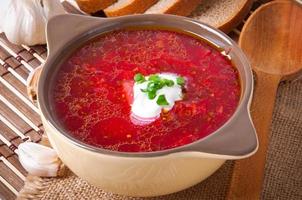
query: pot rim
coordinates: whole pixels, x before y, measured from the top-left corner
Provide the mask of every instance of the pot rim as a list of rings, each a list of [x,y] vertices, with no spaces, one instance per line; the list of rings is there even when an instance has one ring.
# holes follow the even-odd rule
[[[254,154],[258,148],[258,141],[256,133],[250,117],[249,108],[253,91],[253,83],[252,72],[248,62],[245,56],[236,43],[232,41],[229,37],[220,31],[196,20],[189,18],[171,15],[162,15],[150,14],[126,16],[107,19],[93,18],[95,17],[80,16],[68,14],[69,15],[60,15],[52,18],[47,25],[47,38],[49,54],[41,73],[41,77],[39,80],[37,97],[39,106],[41,113],[46,120],[49,126],[58,133],[59,133],[75,145],[90,151],[100,153],[107,155],[125,157],[154,157],[172,154],[180,152],[198,152],[207,155],[217,155],[222,158],[235,159],[243,158]],[[143,152],[122,152],[109,150],[87,144],[73,137],[65,131],[59,125],[55,123],[51,116],[50,112],[46,105],[44,88],[47,83],[46,79],[49,69],[58,55],[58,54],[69,48],[68,42],[75,42],[75,38],[85,37],[84,33],[91,32],[94,37],[103,33],[102,31],[98,31],[102,25],[110,23],[113,27],[119,25],[112,25],[115,21],[119,22],[123,22],[139,20],[144,20],[145,17],[147,21],[152,21],[153,19],[170,21],[179,20],[185,24],[197,25],[201,28],[211,32],[224,39],[226,43],[237,51],[239,57],[244,62],[243,66],[246,78],[246,82],[244,90],[242,89],[241,99],[235,111],[227,121],[215,131],[205,137],[185,145],[169,149],[159,151]],[[250,131],[255,138],[253,147],[238,154],[229,154],[217,153],[209,151],[199,150],[200,146],[200,143],[209,140],[225,130],[233,122],[235,118],[243,117],[251,124]],[[76,20],[83,20],[86,24],[89,21],[96,23],[90,25],[77,33],[77,36],[67,36],[66,40],[62,42],[61,47],[57,49],[53,42],[56,37],[53,30],[60,22],[66,26],[68,20],[70,20],[67,26],[72,27],[77,23],[80,23]],[[187,32],[183,27],[177,27],[181,30]],[[204,38],[203,36],[195,33],[199,37]],[[212,40],[208,42],[215,44]],[[242,77],[240,73],[240,78],[242,82]],[[67,28],[67,30],[72,30],[71,28]],[[162,26],[169,28],[168,24],[167,26]],[[119,27],[120,30],[123,27]]]

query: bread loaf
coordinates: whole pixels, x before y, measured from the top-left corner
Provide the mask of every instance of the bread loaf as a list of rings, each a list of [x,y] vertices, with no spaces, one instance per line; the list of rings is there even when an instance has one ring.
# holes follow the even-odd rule
[[[159,0],[118,0],[117,2],[104,10],[105,14],[109,17],[119,16],[124,15],[140,13],[144,13],[147,9],[157,2]]]
[[[149,14],[173,14],[178,15],[187,16],[203,1],[201,0],[160,0],[160,1],[150,8],[144,13]]]
[[[235,27],[243,20],[248,13],[254,1],[255,0],[203,0],[202,4],[201,4],[192,12],[190,17],[201,21],[217,28],[218,28],[227,33],[231,31]]]
[[[77,3],[81,10],[87,13],[94,13],[96,12],[104,9],[116,2],[118,0],[76,0]]]

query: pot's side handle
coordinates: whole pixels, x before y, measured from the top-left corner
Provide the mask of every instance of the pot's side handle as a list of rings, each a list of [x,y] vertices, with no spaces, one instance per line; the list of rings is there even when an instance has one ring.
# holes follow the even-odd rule
[[[47,45],[48,51],[48,55],[49,55],[55,52],[68,43],[71,39],[78,35],[88,32],[95,27],[99,26],[100,25],[106,21],[110,21],[110,19],[95,17],[79,15],[71,14],[62,14],[64,15],[59,15],[55,16],[48,21],[46,28]]]
[[[223,131],[219,131],[215,134],[209,136],[204,140],[201,141],[196,144],[194,144],[190,150],[206,153],[214,154],[224,156],[228,159],[239,159],[251,156],[257,151],[258,147],[258,140],[254,126],[252,122],[250,114],[247,108],[241,110],[235,118],[228,124],[223,128]]]
[[[29,75],[27,79],[27,93],[31,101],[35,103],[37,99],[37,94],[38,82],[42,69],[43,66],[41,64],[40,66],[33,70]]]
[[[89,30],[92,28],[102,24],[103,22],[109,20],[107,19],[93,17],[70,14],[64,14],[55,16],[48,21],[46,29],[47,40],[48,56],[53,52],[55,52],[65,45],[70,39],[79,34]],[[43,66],[42,65],[32,71],[27,79],[27,93],[31,101],[36,102],[37,98],[37,94],[38,82]]]
[[[34,145],[38,148],[46,148],[42,146],[52,148],[47,137],[45,133],[41,137],[41,141],[37,144],[30,142],[26,142],[22,143],[23,150],[20,153],[21,143],[19,147],[19,159],[21,164],[26,171],[30,174],[35,176],[46,177],[54,177],[66,175],[67,169],[66,167],[59,158],[54,162],[43,165],[38,164],[41,160],[41,156],[43,157],[47,156],[40,153],[39,158],[37,152],[33,151],[31,146]],[[38,83],[42,70],[43,65],[41,65],[34,69],[29,75],[27,79],[27,93],[30,99],[35,104],[37,100],[37,93]],[[34,157],[34,160],[30,159]],[[51,152],[52,150],[47,149]]]

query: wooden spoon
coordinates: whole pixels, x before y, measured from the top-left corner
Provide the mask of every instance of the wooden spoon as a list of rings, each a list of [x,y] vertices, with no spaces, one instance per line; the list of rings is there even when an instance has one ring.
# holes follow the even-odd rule
[[[262,6],[252,14],[244,26],[239,40],[239,44],[249,59],[256,76],[256,81],[253,101],[251,107],[252,118],[259,138],[259,150],[255,155],[247,159],[235,162],[233,173],[228,195],[228,199],[254,199],[259,199],[261,194],[267,150],[269,141],[271,120],[273,111],[276,94],[279,82],[288,79],[302,71],[302,7],[292,1],[274,1]]]

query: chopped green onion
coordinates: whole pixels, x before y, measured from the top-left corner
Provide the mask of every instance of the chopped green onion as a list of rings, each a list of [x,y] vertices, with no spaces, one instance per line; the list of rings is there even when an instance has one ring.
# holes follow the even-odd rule
[[[135,82],[140,83],[142,83],[146,81],[144,76],[140,73],[136,73],[138,74],[135,74],[134,78]]]
[[[163,81],[158,81],[160,82],[155,82],[155,87],[157,90],[162,89],[165,85],[161,82]]]
[[[156,75],[150,75],[148,79],[148,81],[159,82],[160,80],[160,79],[159,75],[155,74]]]
[[[165,79],[164,78],[165,85],[169,87],[175,86],[174,85],[174,81],[173,80]]]
[[[174,86],[175,82],[172,80],[164,78],[162,78],[157,74],[153,74],[149,76],[148,80],[146,80],[145,76],[140,73],[136,73],[138,74],[135,74],[134,79],[136,83],[143,83],[146,81],[148,81],[147,87],[145,89],[141,89],[142,92],[147,93],[149,99],[155,99],[157,95],[157,91],[161,89],[165,86],[170,87]],[[159,95],[156,102],[157,102],[158,105],[169,105],[169,104],[166,99],[165,95]],[[183,87],[185,83],[185,79],[182,77],[180,76],[176,78],[176,83],[181,86]]]
[[[185,82],[185,79],[184,78],[180,76],[181,77],[177,77],[176,81],[178,85],[183,86],[184,86]]]
[[[158,105],[169,105],[169,104],[166,99],[165,95],[162,94],[161,96],[160,94],[156,102]]]
[[[156,83],[154,82],[149,82],[147,85],[148,88],[155,88],[156,87]]]
[[[153,99],[156,97],[156,91],[154,92],[148,92],[148,98],[152,100]]]
[[[147,85],[146,91],[147,90],[149,92],[153,92],[157,91],[156,84],[153,82],[149,82]]]

